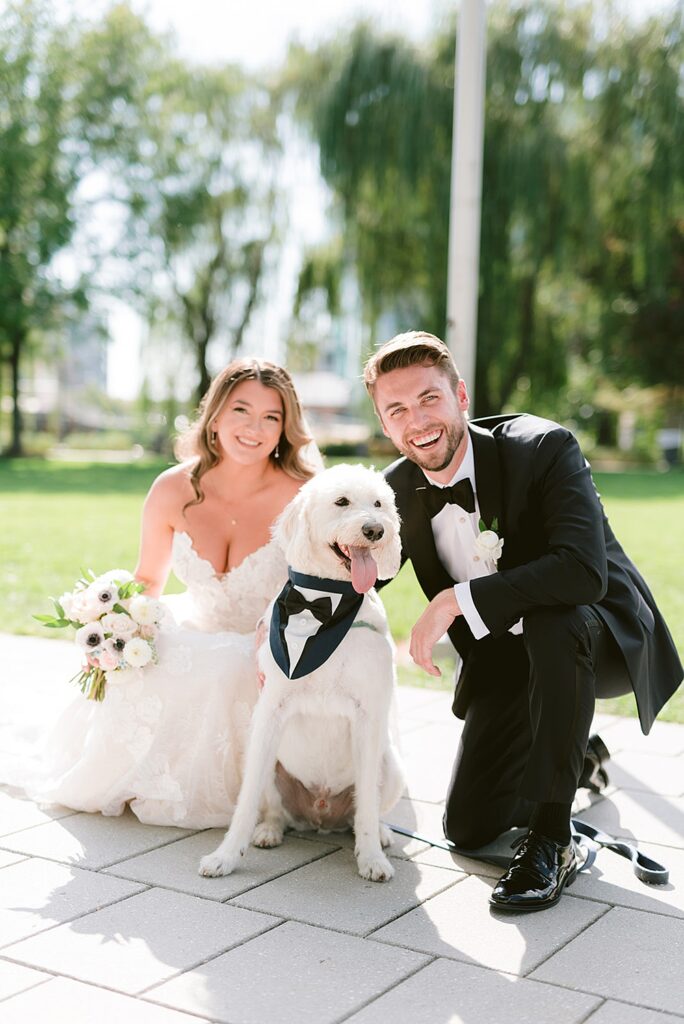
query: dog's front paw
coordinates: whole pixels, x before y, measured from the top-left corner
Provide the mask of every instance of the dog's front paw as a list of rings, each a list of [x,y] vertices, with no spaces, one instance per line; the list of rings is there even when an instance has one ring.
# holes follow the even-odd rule
[[[228,875],[234,871],[236,864],[235,859],[222,854],[217,850],[201,859],[199,869],[199,874],[206,877],[215,877]]]
[[[394,876],[394,869],[387,857],[381,853],[373,855],[367,855],[359,853],[357,856],[358,869],[360,876],[366,879],[379,882],[388,881]]]
[[[283,830],[282,826],[274,822],[261,821],[255,828],[252,839],[252,844],[257,847],[262,848],[273,848],[283,843]]]

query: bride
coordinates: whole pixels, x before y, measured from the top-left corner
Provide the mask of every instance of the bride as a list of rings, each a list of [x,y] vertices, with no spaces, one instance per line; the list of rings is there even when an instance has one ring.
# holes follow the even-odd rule
[[[162,598],[167,610],[157,641],[158,663],[126,674],[124,682],[109,683],[104,701],[87,700],[77,691],[43,743],[38,777],[18,779],[34,799],[116,816],[128,805],[143,823],[201,828],[227,825],[236,802],[247,729],[258,691],[253,637],[257,621],[287,578],[286,561],[269,533],[275,519],[319,466],[305,459],[304,448],[312,442],[288,371],[261,359],[238,359],[229,364],[214,380],[201,404],[199,417],[179,444],[180,463],[162,473],[153,483],[144,503],[139,560],[134,574],[155,598],[162,593],[171,568],[187,589],[184,594]]]

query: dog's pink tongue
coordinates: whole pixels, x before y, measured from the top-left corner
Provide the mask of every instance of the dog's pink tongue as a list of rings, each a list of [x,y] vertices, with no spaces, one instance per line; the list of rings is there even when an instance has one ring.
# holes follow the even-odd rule
[[[351,562],[351,574],[353,587],[359,593],[365,593],[373,587],[377,579],[378,571],[377,566],[368,548],[364,547],[349,547]]]

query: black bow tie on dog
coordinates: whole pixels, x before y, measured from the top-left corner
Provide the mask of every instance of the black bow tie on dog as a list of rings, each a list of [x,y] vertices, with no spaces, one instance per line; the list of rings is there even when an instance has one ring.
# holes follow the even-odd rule
[[[472,514],[475,510],[475,497],[471,482],[468,477],[452,485],[443,488],[428,484],[423,487],[417,488],[417,492],[420,496],[431,518],[435,516],[443,509],[446,504],[455,504]]]
[[[328,597],[323,597],[309,601],[300,591],[293,587],[283,596],[281,608],[286,612],[286,618],[298,614],[307,608],[319,622],[323,623],[329,620],[332,614],[332,600]]]

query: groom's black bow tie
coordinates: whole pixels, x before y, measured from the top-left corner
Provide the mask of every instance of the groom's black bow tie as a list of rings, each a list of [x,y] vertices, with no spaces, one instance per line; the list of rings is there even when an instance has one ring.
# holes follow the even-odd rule
[[[423,487],[417,488],[417,492],[421,497],[431,518],[435,516],[443,509],[446,504],[455,504],[470,513],[475,512],[475,498],[471,482],[468,477],[450,486],[444,487],[439,487],[429,484]]]
[[[295,615],[306,609],[308,609],[319,622],[325,622],[331,617],[332,611],[332,600],[328,597],[324,597],[310,601],[305,598],[298,590],[292,587],[282,599],[282,605],[288,617]]]

